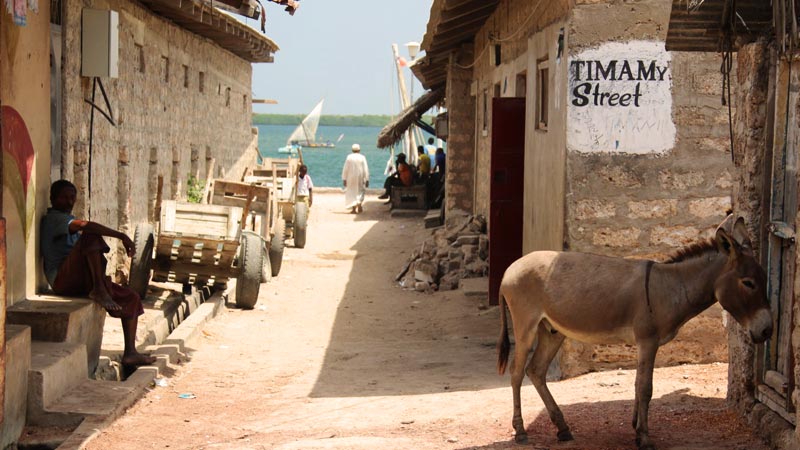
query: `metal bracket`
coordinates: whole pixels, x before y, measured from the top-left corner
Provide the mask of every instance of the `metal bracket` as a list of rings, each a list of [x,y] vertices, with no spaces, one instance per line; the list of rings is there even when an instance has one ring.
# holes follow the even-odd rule
[[[794,244],[796,240],[796,234],[794,228],[785,223],[778,221],[772,221],[769,226],[768,229],[770,233],[784,240],[789,241],[789,243]]]

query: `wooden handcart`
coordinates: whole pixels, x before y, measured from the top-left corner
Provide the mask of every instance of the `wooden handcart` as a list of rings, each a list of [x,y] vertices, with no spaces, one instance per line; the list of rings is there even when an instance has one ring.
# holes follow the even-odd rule
[[[262,238],[255,232],[243,230],[241,224],[246,222],[248,212],[252,198],[241,207],[179,202],[172,200],[160,202],[160,219],[157,230],[150,224],[141,224],[136,227],[135,238],[136,251],[131,265],[130,286],[142,294],[149,284],[151,268],[153,281],[181,283],[185,286],[203,286],[224,287],[229,279],[236,278],[236,305],[250,310],[256,304],[262,279],[263,253]]]
[[[309,205],[304,202],[296,202],[296,190],[297,171],[300,161],[293,158],[283,159],[265,158],[263,164],[244,177],[244,181],[270,187],[275,199],[275,220],[283,219],[285,226],[285,239],[293,238],[295,247],[304,248],[306,240],[309,209]]]

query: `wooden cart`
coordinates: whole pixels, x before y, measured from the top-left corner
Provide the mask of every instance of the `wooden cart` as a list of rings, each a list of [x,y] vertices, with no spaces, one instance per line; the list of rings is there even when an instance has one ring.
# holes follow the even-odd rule
[[[185,287],[190,285],[224,287],[230,278],[236,278],[236,305],[250,310],[256,304],[262,278],[263,245],[261,237],[256,233],[242,230],[241,224],[247,216],[251,201],[247,201],[243,207],[178,202],[170,200],[161,203],[157,234],[151,224],[141,224],[136,227],[135,238],[136,250],[131,267],[130,286],[142,294],[150,280],[150,269],[154,281],[183,283]]]
[[[244,181],[271,187],[275,199],[277,220],[281,217],[285,223],[286,239],[293,238],[295,247],[304,248],[306,240],[308,215],[308,205],[303,202],[296,202],[296,190],[297,170],[301,161],[293,158],[283,159],[265,158],[263,164],[244,177]]]
[[[276,220],[274,212],[277,206],[270,187],[253,183],[246,183],[223,180],[214,180],[210,185],[207,202],[215,205],[245,207],[248,196],[252,199],[244,229],[258,234],[263,240],[265,247],[265,254],[269,256],[263,259],[264,265],[262,281],[266,282],[273,276],[278,276],[282,262],[285,236],[285,225],[283,220]]]

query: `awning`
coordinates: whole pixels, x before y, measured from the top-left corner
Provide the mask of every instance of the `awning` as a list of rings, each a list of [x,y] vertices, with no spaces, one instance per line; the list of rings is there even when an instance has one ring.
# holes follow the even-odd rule
[[[446,83],[447,65],[450,53],[467,43],[473,42],[476,33],[482,28],[486,21],[493,13],[499,4],[500,0],[434,0],[431,11],[427,29],[420,47],[425,51],[425,56],[412,67],[413,72],[425,88],[431,89]]]
[[[211,40],[223,48],[252,63],[267,62],[273,62],[273,55],[279,48],[275,42],[232,17],[220,11],[201,0],[139,0],[157,14],[172,21],[184,29]]]
[[[419,98],[414,104],[407,108],[391,123],[385,126],[378,135],[377,147],[382,148],[386,148],[391,146],[398,142],[409,127],[420,120],[423,114],[429,110],[444,98],[445,90],[444,86],[431,91],[429,91]]]
[[[735,34],[732,38],[733,50],[743,43],[751,42],[760,36],[769,33],[772,29],[772,8],[762,0],[739,0],[732,2],[725,0],[706,0],[699,2],[695,8],[690,8],[685,0],[673,0],[666,42],[666,49],[670,51],[689,51],[718,52],[723,50],[723,30],[727,25],[728,9],[732,3],[736,9],[733,13],[735,20],[733,27]]]

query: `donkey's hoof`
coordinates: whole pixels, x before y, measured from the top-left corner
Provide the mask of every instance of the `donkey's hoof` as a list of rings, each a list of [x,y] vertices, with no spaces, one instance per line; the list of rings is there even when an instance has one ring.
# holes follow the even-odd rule
[[[565,430],[563,431],[559,431],[557,434],[557,439],[562,442],[565,441],[570,441],[574,439],[574,438],[570,431],[569,430]]]
[[[638,437],[636,439],[637,450],[656,450],[655,446],[649,441],[649,439],[644,440]]]
[[[527,444],[528,442],[528,436],[526,432],[521,432],[523,433],[519,433],[515,434],[515,442],[518,444]]]

